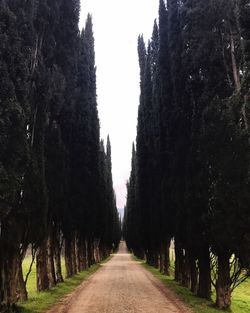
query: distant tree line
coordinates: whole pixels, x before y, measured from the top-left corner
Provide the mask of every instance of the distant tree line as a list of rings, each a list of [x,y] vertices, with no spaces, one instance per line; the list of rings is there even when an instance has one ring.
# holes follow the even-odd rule
[[[113,248],[117,246],[120,238],[120,225],[113,188],[111,169],[111,147],[109,137],[105,148],[99,134],[99,123],[96,98],[96,75],[94,45],[91,16],[89,14],[84,28],[80,33],[78,28],[80,4],[78,0],[0,0],[0,7],[0,178],[0,310],[13,305],[20,299],[27,299],[26,283],[22,271],[22,262],[29,247],[31,247],[32,257],[36,256],[37,286],[38,291],[47,289],[62,281],[61,261],[62,247],[65,252],[66,273],[67,277],[71,276],[108,256]]]
[[[201,297],[210,299],[212,283],[216,291],[216,303],[219,308],[225,309],[230,307],[232,290],[249,275],[250,259],[250,123],[250,0],[195,0],[170,0],[166,2],[160,0],[159,15],[159,23],[155,22],[152,38],[146,47],[143,37],[139,36],[138,47],[140,70],[141,92],[138,119],[136,147],[133,146],[131,175],[127,186],[128,192],[124,223],[124,234],[128,246],[138,257],[145,257],[148,263],[159,268],[164,273],[169,274],[169,250],[170,240],[174,237],[175,255],[175,279]]]

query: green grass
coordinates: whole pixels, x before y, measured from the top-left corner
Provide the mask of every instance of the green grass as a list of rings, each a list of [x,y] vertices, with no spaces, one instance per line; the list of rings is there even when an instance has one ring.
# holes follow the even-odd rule
[[[189,305],[195,313],[215,313],[222,312],[214,307],[214,302],[202,299],[196,296],[190,291],[188,289],[181,286],[175,281],[174,282],[173,276],[167,277],[159,272],[159,270],[146,264],[146,263],[142,261],[137,259],[138,263],[139,262],[157,278],[160,280],[168,287],[177,294],[179,298]],[[250,280],[247,280],[237,288],[233,291],[231,313],[250,313]],[[171,267],[171,271],[173,274],[173,267]],[[215,294],[213,294],[213,299],[215,298]]]
[[[80,273],[71,278],[67,279],[62,283],[58,284],[55,288],[47,291],[38,293],[36,290],[36,278],[35,265],[34,263],[33,268],[28,280],[27,285],[28,297],[28,301],[18,303],[18,312],[23,313],[40,313],[44,312],[52,306],[57,303],[66,295],[72,292],[82,281],[86,279],[92,274],[99,268],[100,268],[101,264],[96,264],[92,266],[87,270]],[[30,264],[30,258],[26,258],[23,263],[23,270],[25,276],[27,272]],[[65,278],[65,269],[64,262],[62,262],[62,269],[63,275]]]

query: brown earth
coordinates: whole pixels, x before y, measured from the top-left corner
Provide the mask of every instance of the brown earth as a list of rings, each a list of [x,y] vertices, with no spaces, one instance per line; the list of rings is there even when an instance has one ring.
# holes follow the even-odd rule
[[[94,274],[87,280],[82,283],[74,292],[62,300],[63,301],[51,309],[46,313],[191,313],[192,311],[184,304],[168,289],[150,273],[137,262],[132,260],[131,255],[127,252],[125,244],[122,242],[119,250],[110,261],[102,265],[101,269]]]

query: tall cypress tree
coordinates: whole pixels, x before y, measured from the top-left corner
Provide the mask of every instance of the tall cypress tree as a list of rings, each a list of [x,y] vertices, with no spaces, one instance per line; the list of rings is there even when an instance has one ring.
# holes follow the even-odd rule
[[[62,232],[65,238],[66,269],[69,276],[101,259],[97,256],[99,241],[107,248],[101,258],[108,255],[114,245],[117,246],[120,238],[120,225],[112,183],[110,142],[107,154],[100,156],[99,147],[99,124],[96,97],[96,82],[94,44],[91,16],[88,16],[85,29],[80,37],[78,28],[79,12],[79,0],[68,1],[58,0],[52,3],[48,1],[2,1],[0,5],[0,34],[2,45],[0,49],[0,60],[2,73],[0,118],[1,128],[0,141],[2,145],[0,156],[0,189],[1,193],[0,216],[1,227],[0,250],[2,256],[5,251],[5,258],[0,258],[1,277],[0,284],[0,306],[14,304],[18,298],[23,299],[27,298],[22,272],[21,263],[30,242],[33,251],[37,251],[37,290],[43,290],[51,287],[58,281],[62,281],[61,264],[61,250]],[[101,185],[105,190],[105,199],[103,202]],[[106,230],[107,234],[99,229],[99,224]]]
[[[141,245],[147,252],[147,260],[153,264],[159,253],[159,239],[163,239],[162,247],[166,246],[166,239],[174,235],[176,255],[175,278],[200,296],[210,298],[211,294],[211,277],[210,260],[215,271],[216,301],[218,308],[229,308],[231,301],[231,292],[239,282],[245,279],[244,270],[249,261],[247,205],[249,201],[248,187],[249,159],[248,107],[249,81],[248,69],[249,33],[249,24],[246,16],[248,12],[248,1],[182,1],[170,0],[166,5],[164,1],[160,1],[159,17],[159,47],[157,59],[153,49],[145,49],[141,35],[139,39],[139,59],[141,82],[141,94],[138,116],[136,201],[141,218],[137,225],[141,227],[144,240]],[[133,237],[135,217],[131,208],[131,183],[129,180],[125,222],[125,233],[131,246],[137,241]],[[160,170],[157,175],[160,179],[161,188],[160,211],[153,206],[159,200],[153,195],[157,194],[158,186],[149,182],[149,177],[154,180],[152,168],[157,169],[158,165]],[[160,146],[158,163],[156,143],[158,138],[155,126],[159,127]],[[229,271],[229,259],[234,258],[234,275]],[[236,211],[241,212],[241,217],[234,223]],[[159,119],[153,119],[155,104]],[[154,232],[156,224],[163,230],[159,233]],[[151,48],[155,47],[153,38],[150,44]],[[237,169],[232,165],[235,161],[238,165]],[[226,236],[220,235],[223,229]],[[152,167],[152,159],[156,163]],[[214,255],[211,259],[211,250]],[[150,62],[151,72],[148,66]]]
[[[138,213],[140,217],[140,220],[142,232],[142,237],[144,240],[144,228],[143,226],[144,222],[142,216],[142,208],[144,207],[143,188],[143,179],[144,181],[143,172],[143,168],[145,168],[145,160],[146,162],[145,155],[145,139],[144,130],[145,126],[144,121],[144,82],[143,84],[145,70],[146,56],[146,50],[144,40],[142,36],[138,36],[138,51],[140,71],[140,86],[141,90],[140,99],[140,103],[138,111],[137,137],[136,140],[137,162],[137,180],[136,195],[138,207]],[[144,248],[146,244],[142,243],[142,247]],[[146,218],[146,215],[143,216]]]
[[[191,249],[196,249],[200,261],[201,242],[196,243],[197,230],[204,242],[209,242],[218,259],[216,288],[217,292],[217,304],[221,309],[230,306],[230,297],[231,289],[230,284],[235,278],[230,280],[229,261],[232,251],[236,253],[237,249],[232,239],[237,237],[236,233],[232,234],[233,225],[231,219],[234,215],[234,209],[226,195],[230,188],[234,189],[234,194],[248,202],[248,197],[246,191],[248,184],[248,177],[239,176],[247,172],[248,164],[247,159],[248,151],[245,131],[240,131],[239,124],[241,114],[237,113],[236,104],[239,100],[238,96],[232,96],[233,92],[239,92],[239,71],[242,55],[240,45],[236,52],[236,44],[239,39],[236,9],[231,2],[221,3],[217,6],[211,2],[205,4],[201,2],[193,3],[187,1],[184,8],[186,9],[184,16],[186,20],[184,36],[188,48],[186,56],[192,66],[188,68],[193,105],[192,133],[192,150],[189,165],[193,172],[189,172],[188,179],[192,186],[187,193],[188,197],[193,194],[198,201],[191,200],[188,204],[188,219],[190,223],[188,236],[192,241]],[[232,164],[233,153],[237,149],[238,163],[243,167],[234,172]],[[227,240],[219,235],[219,230],[226,229],[226,224],[231,226],[226,232]],[[202,12],[206,12],[208,19],[205,23],[202,19]],[[213,29],[213,35],[204,39],[204,33],[210,33]],[[211,47],[218,47],[211,53],[207,54]],[[192,13],[196,18],[197,24],[193,22]],[[244,216],[244,204],[240,210]],[[240,181],[241,191],[237,190]],[[192,202],[200,206],[192,206]],[[201,187],[200,181],[203,181],[203,187]],[[200,288],[201,295],[205,295]],[[218,76],[218,68],[221,69]],[[238,193],[242,191],[242,197]],[[217,149],[218,145],[221,149]]]
[[[135,146],[133,142],[132,150],[131,169],[129,181],[127,183],[127,200],[124,215],[123,230],[125,239],[129,249],[132,250],[134,254],[140,257],[143,257],[142,242],[141,225],[140,220],[140,216],[138,210],[136,194],[137,174],[136,153]]]
[[[159,170],[160,188],[160,223],[162,240],[161,247],[161,258],[165,259],[165,267],[164,264],[164,259],[161,263],[162,270],[167,274],[169,270],[168,255],[170,239],[173,235],[174,227],[174,208],[171,203],[170,194],[170,189],[172,184],[171,179],[171,168],[172,170],[171,159],[172,155],[170,138],[171,120],[173,114],[172,83],[170,61],[169,36],[169,12],[168,12],[164,1],[159,1],[159,42],[158,65],[158,80],[156,84],[159,96],[159,109],[160,149]]]
[[[31,47],[31,42],[27,35],[30,24],[27,7],[24,3],[18,3],[2,1],[0,5],[1,22],[0,23],[0,35],[2,44],[0,51],[1,75],[2,79],[0,96],[1,100],[0,111],[1,135],[0,172],[1,170],[0,181],[1,199],[0,208],[1,231],[0,242],[1,257],[0,264],[1,269],[0,288],[0,307],[3,304],[9,305],[15,302],[17,298],[18,273],[20,269],[20,256],[25,250],[26,242],[23,242],[23,237],[25,233],[27,212],[23,212],[24,178],[30,155],[27,133],[27,128],[31,109],[28,101],[29,85],[29,73],[28,52]],[[24,249],[20,251],[20,246]]]

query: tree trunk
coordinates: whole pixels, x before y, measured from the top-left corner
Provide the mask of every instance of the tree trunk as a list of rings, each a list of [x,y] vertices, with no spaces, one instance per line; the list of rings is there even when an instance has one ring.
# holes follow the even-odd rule
[[[72,243],[71,237],[70,236],[65,238],[65,261],[66,273],[66,277],[68,278],[73,276],[72,256],[72,251],[71,247]]]
[[[38,250],[36,260],[37,260],[36,264],[37,280],[37,289],[40,293],[40,291],[48,290],[49,288],[49,280],[47,270],[47,261],[48,257],[47,248],[47,240],[44,240],[40,246]]]
[[[156,249],[152,249],[151,246],[149,250],[148,248],[147,255],[147,263],[151,266],[157,268],[158,268],[158,255],[155,250]]]
[[[103,244],[101,244],[100,250],[101,256],[101,260],[102,260],[106,259],[108,255],[108,251],[107,247]]]
[[[145,256],[146,262],[149,266],[150,264],[150,259],[149,252],[147,249],[145,252]]]
[[[177,282],[181,282],[182,280],[182,273],[183,255],[182,250],[178,242],[178,240],[175,240],[175,279]]]
[[[156,268],[157,270],[159,267],[159,255],[157,251],[156,250],[155,248],[152,253],[152,266]]]
[[[47,242],[47,246],[48,256],[47,265],[49,284],[49,288],[51,288],[55,286],[56,284],[56,277],[54,259],[54,253],[55,249],[54,240],[53,231],[51,228],[50,233]]]
[[[209,299],[210,301],[211,297],[211,275],[210,258],[209,251],[208,247],[204,247],[198,259],[199,277],[198,288],[197,295],[202,298]]]
[[[100,244],[100,240],[94,240],[94,255],[95,263],[99,263],[101,261],[100,252],[99,246]]]
[[[163,273],[164,273],[165,261],[165,255],[164,242],[161,242],[160,249],[160,272]]]
[[[100,243],[99,250],[100,257],[100,261],[102,261],[104,258],[104,251],[103,253],[104,248],[102,244],[103,243]]]
[[[85,265],[84,262],[84,240],[81,238],[79,238],[78,242],[79,246],[78,251],[78,263],[79,269],[78,267],[79,272],[81,272],[85,269],[84,266]]]
[[[164,251],[165,256],[164,257],[164,273],[166,276],[170,276],[170,253],[169,255],[170,250],[170,246],[171,240],[167,240]]]
[[[76,275],[77,273],[77,268],[76,253],[76,234],[74,234],[71,246],[71,251],[72,263],[72,267],[73,275]]]
[[[93,255],[93,251],[92,242],[91,240],[88,240],[87,250],[88,252],[88,265],[89,267],[94,264],[93,257],[94,259]]]
[[[139,248],[137,253],[139,258],[143,260],[145,260],[146,256],[145,255],[145,251],[141,248]]]
[[[190,266],[191,282],[191,291],[196,294],[197,294],[198,288],[198,268],[196,262],[196,260],[194,256],[190,256]]]
[[[153,266],[153,262],[152,251],[151,250],[147,250],[146,259],[147,264],[151,266]]]
[[[57,283],[63,282],[62,270],[61,265],[61,248],[60,231],[61,230],[57,229],[55,239],[55,246],[54,253],[55,263],[56,279]]]
[[[78,234],[76,237],[75,244],[75,248],[76,260],[76,264],[77,272],[81,272],[82,271],[81,264],[81,247],[82,249],[80,238]]]
[[[4,307],[10,307],[16,303],[19,300],[17,292],[18,286],[19,264],[19,251],[17,247],[16,248],[8,247],[3,247],[1,244],[0,271],[0,310]]]
[[[61,256],[60,249],[56,248],[55,251],[55,261],[56,275],[56,279],[57,283],[60,283],[64,281],[63,278],[62,273],[61,260]]]
[[[216,284],[216,304],[220,310],[221,309],[226,310],[230,308],[231,304],[231,291],[230,284],[231,286],[230,277],[230,272],[229,257],[227,254],[223,255],[224,254],[219,254],[218,257],[218,278]]]
[[[18,298],[20,301],[27,301],[28,297],[28,295],[26,287],[23,276],[22,266],[22,262],[20,258],[19,262],[18,279],[18,286],[17,290]]]
[[[83,270],[87,269],[88,267],[88,260],[87,243],[85,239],[84,239],[82,244],[83,258],[81,262],[82,262]]]
[[[189,253],[188,249],[183,249],[182,251],[183,255],[182,256],[182,261],[183,259],[181,270],[182,268],[182,280],[181,282],[182,286],[186,287],[187,288],[191,288],[191,275],[190,264]]]

